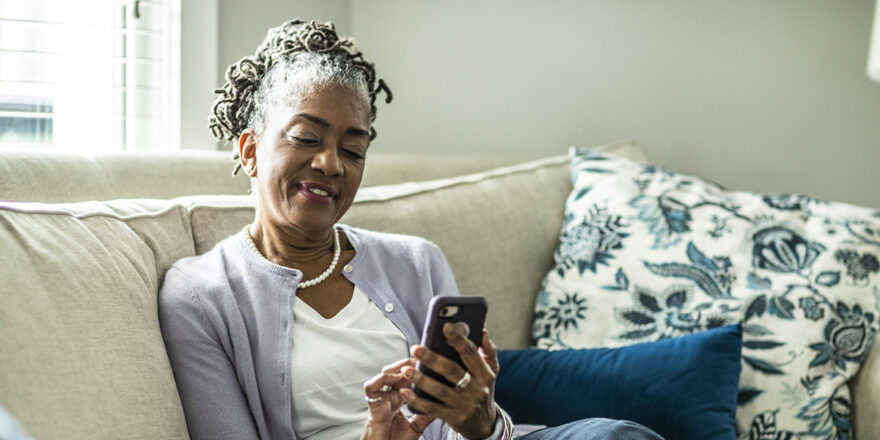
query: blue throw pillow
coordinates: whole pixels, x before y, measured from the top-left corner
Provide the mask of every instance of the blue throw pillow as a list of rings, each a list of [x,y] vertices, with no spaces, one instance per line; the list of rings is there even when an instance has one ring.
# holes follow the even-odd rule
[[[579,349],[550,351],[541,349],[503,350],[499,352],[501,370],[496,383],[496,402],[511,415],[514,423],[555,426],[586,418],[599,417],[634,421],[648,427],[667,439],[734,439],[738,384],[741,368],[742,328],[739,323],[674,338],[616,348]]]

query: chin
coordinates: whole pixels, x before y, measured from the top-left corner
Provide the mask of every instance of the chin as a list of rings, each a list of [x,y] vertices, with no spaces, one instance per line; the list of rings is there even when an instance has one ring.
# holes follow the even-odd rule
[[[290,213],[287,218],[290,225],[294,228],[310,234],[321,234],[331,229],[336,222],[336,217],[324,214],[324,213],[319,214],[315,212],[309,213],[305,213],[301,210],[296,210],[294,207],[294,212]]]

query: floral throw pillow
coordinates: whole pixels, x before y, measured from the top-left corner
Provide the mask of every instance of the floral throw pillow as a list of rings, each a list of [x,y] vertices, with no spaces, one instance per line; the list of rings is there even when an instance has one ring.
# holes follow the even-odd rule
[[[880,211],[798,195],[757,194],[729,191],[707,181],[655,167],[574,148],[570,151],[574,188],[567,201],[564,224],[555,256],[556,265],[546,277],[537,301],[533,331],[537,347],[555,349],[621,346],[644,341],[654,341],[739,322],[743,324],[743,350],[737,414],[738,433],[742,439],[851,439],[850,393],[847,384],[867,355],[880,321],[877,305],[880,300]]]

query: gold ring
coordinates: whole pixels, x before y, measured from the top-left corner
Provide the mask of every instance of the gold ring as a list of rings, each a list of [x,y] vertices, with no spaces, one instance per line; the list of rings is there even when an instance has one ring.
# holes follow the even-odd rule
[[[365,395],[363,399],[369,403],[374,403],[378,402],[382,400],[382,397],[370,397],[369,395]]]
[[[463,389],[467,387],[471,380],[471,376],[470,373],[466,371],[463,377],[455,384],[455,388],[458,389]]]

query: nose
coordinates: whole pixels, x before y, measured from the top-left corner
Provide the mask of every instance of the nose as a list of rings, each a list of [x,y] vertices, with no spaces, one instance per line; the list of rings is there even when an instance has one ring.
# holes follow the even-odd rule
[[[328,145],[318,151],[312,159],[311,164],[312,169],[320,171],[326,175],[343,175],[343,168],[341,160],[339,156],[338,150],[334,147]]]

